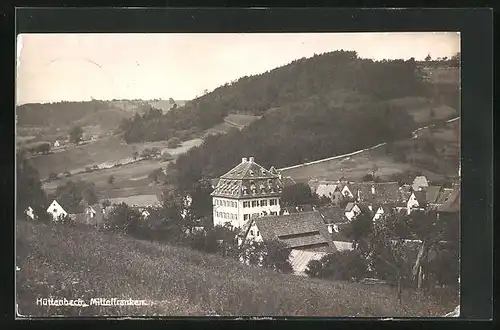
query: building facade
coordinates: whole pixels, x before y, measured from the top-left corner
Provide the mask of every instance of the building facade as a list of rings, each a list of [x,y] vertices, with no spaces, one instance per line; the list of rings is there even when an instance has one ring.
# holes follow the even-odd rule
[[[280,198],[283,187],[283,183],[278,174],[272,173],[256,163],[253,156],[248,158],[242,158],[242,162],[225,174],[220,177],[212,194],[214,226],[219,225],[231,224],[234,227],[241,228],[246,222],[252,218],[263,215],[279,215],[280,211]]]

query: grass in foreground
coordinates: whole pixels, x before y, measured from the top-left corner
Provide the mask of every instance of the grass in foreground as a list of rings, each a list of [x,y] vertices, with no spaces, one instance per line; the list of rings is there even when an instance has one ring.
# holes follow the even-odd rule
[[[440,304],[411,290],[404,293],[402,306],[397,304],[395,292],[392,288],[316,280],[290,275],[284,275],[254,267],[245,266],[234,260],[208,255],[183,248],[142,241],[107,233],[101,233],[85,228],[74,228],[17,221],[17,259],[16,290],[19,313],[28,316],[53,316],[57,315],[90,316],[160,315],[164,316],[187,315],[207,315],[213,312],[223,316],[375,316],[379,317],[416,316],[441,316],[456,306],[456,301]],[[137,307],[45,307],[36,305],[36,299],[49,297],[73,299],[80,298],[89,301],[91,297],[145,299],[153,305]]]

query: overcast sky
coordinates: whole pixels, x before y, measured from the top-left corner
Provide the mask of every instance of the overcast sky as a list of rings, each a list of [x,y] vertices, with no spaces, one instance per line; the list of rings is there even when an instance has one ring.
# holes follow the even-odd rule
[[[457,32],[439,33],[420,33],[350,33],[258,34],[26,34],[18,36],[17,51],[17,103],[73,101],[96,99],[150,99],[154,98],[188,100],[202,94],[205,89],[210,91],[221,85],[243,76],[257,74],[287,64],[296,59],[341,49],[357,51],[360,57],[378,59],[407,59],[413,57],[418,60],[423,59],[429,52],[433,58],[453,55],[460,50],[460,38]]]

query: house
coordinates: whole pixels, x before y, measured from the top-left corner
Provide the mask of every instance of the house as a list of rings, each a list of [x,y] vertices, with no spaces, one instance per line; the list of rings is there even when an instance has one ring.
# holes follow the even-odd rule
[[[93,205],[88,205],[85,209],[85,224],[96,227],[98,227],[102,224],[104,217],[104,211],[101,205],[99,204],[95,204]]]
[[[86,207],[82,203],[77,205],[63,208],[57,201],[58,200],[54,200],[47,209],[47,213],[52,217],[53,221],[57,221],[64,216],[68,216],[76,222],[81,223],[86,221],[86,217],[85,215],[86,211]]]
[[[374,208],[375,212],[374,211],[373,221],[375,221],[379,219],[384,215],[388,215],[392,214],[395,210],[396,209],[396,205],[392,204],[382,204],[384,205],[380,205],[376,208]]]
[[[59,140],[56,140],[54,143],[54,147],[57,147],[55,148],[60,147],[61,144],[60,144]]]
[[[424,176],[416,176],[411,186],[413,191],[418,191],[425,190],[429,185],[427,178]]]
[[[47,213],[49,213],[54,221],[57,221],[61,216],[65,216],[69,214],[68,213],[56,200],[54,200],[47,209]]]
[[[37,218],[33,209],[31,206],[28,206],[24,212],[27,217],[32,220],[36,220]]]
[[[243,235],[243,242],[247,242],[252,240],[259,240],[266,241],[276,239],[283,242],[292,250],[297,250],[332,253],[336,251],[333,243],[324,224],[323,219],[318,211],[301,212],[288,215],[274,216],[264,216],[253,218],[247,226],[246,231]],[[251,235],[251,229],[255,230],[253,238]]]
[[[280,215],[290,215],[290,214],[299,212],[299,211],[298,207],[290,206],[285,206],[287,207],[282,207],[280,211]]]
[[[319,198],[320,197],[325,197],[332,198],[335,192],[341,193],[339,185],[339,182],[321,182],[317,187],[315,191]]]
[[[241,228],[246,222],[252,218],[264,215],[278,215],[280,212],[280,200],[283,187],[283,183],[278,173],[274,174],[264,168],[255,162],[254,157],[244,158],[238,165],[220,177],[214,190],[211,194],[213,203],[213,212],[214,226],[219,225],[230,224],[234,227]]]
[[[407,214],[410,214],[413,210],[418,209],[423,209],[427,206],[426,193],[425,191],[420,190],[418,191],[413,191],[408,200],[407,205]]]
[[[327,227],[328,232],[331,234],[335,232],[339,224],[345,223],[349,221],[347,217],[345,216],[345,212],[342,208],[334,206],[327,207],[323,207],[318,209],[319,212],[322,218],[324,223]]]

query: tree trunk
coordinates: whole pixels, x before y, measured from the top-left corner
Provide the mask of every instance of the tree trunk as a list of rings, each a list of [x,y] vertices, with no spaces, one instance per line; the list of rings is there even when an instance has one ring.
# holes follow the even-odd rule
[[[427,253],[429,248],[427,240],[424,240],[421,246],[420,247],[417,258],[413,267],[412,272],[413,281],[417,281],[417,287],[421,289],[423,273],[422,265],[424,264],[427,257]]]

